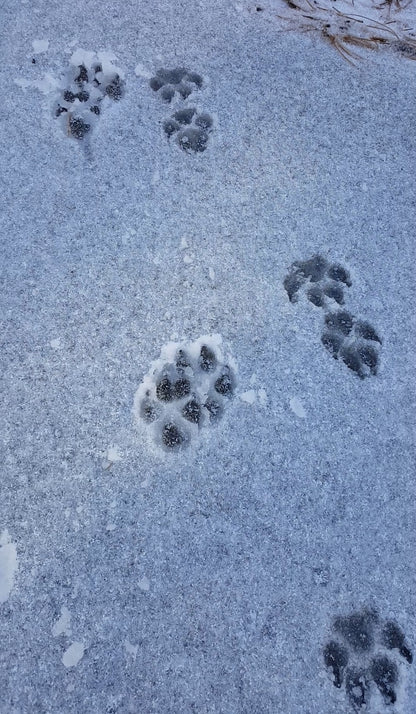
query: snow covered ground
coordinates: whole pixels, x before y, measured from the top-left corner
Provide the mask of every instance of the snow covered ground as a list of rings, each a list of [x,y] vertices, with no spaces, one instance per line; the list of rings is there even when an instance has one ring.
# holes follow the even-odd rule
[[[0,513],[0,714],[187,714],[329,714],[353,711],[352,673],[339,688],[328,664],[328,643],[339,640],[358,670],[366,666],[377,680],[375,658],[387,657],[397,680],[384,688],[371,683],[356,711],[412,713],[416,702],[415,666],[408,661],[416,636],[414,436],[415,384],[415,64],[382,47],[353,66],[315,33],[285,31],[261,10],[223,0],[56,3],[37,0],[3,7],[1,210],[2,261],[1,370],[3,444]],[[218,334],[232,357],[232,391],[220,419],[211,419],[194,357],[189,379],[200,401],[204,427],[181,447],[166,447],[134,406],[136,393],[168,343],[194,344]],[[317,255],[347,270],[352,285],[342,284],[347,314],[370,324],[380,338],[377,373],[362,378],[321,344],[326,311],[342,309],[329,297],[322,308],[307,299],[308,276],[292,303],[283,283],[294,265]],[[347,629],[372,629],[380,640],[366,650]],[[400,627],[407,644],[400,647],[386,636],[391,621]],[[173,88],[162,71],[186,68]],[[73,81],[80,56],[89,78]]]

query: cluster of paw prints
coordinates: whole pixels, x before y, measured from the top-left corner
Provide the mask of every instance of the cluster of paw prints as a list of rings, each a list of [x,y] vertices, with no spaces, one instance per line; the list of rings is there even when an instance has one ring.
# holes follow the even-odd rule
[[[297,261],[293,263],[284,281],[284,286],[288,295],[290,302],[295,303],[298,299],[300,289],[305,290],[308,300],[316,306],[325,309],[325,325],[321,339],[322,343],[334,359],[339,359],[361,378],[372,375],[376,375],[379,361],[379,351],[381,340],[376,331],[369,322],[358,320],[346,310],[332,309],[335,303],[340,306],[344,306],[344,290],[352,285],[348,271],[340,264],[330,263],[320,255],[316,255],[305,261]]]
[[[198,153],[205,151],[207,147],[209,138],[213,125],[213,118],[206,112],[199,112],[195,107],[185,106],[174,112],[172,116],[163,122],[163,130],[168,139],[172,138],[181,149],[187,152]],[[194,91],[202,88],[203,82],[202,76],[183,67],[171,69],[159,69],[150,81],[150,88],[159,95],[164,102],[171,103],[175,97],[181,101],[185,101]]]
[[[134,411],[137,419],[147,425],[155,442],[167,450],[174,450],[189,444],[192,438],[197,437],[200,429],[220,419],[228,403],[234,395],[236,385],[235,366],[231,357],[224,358],[222,342],[219,335],[201,337],[194,342],[182,343],[170,343],[162,348],[161,356],[152,366],[136,393]]]
[[[80,64],[73,64],[78,61],[76,57],[71,58],[70,68],[68,72],[55,105],[54,113],[56,118],[60,121],[66,134],[80,140],[88,134],[98,119],[106,102],[120,100],[123,94],[123,82],[120,70],[115,67],[110,60],[88,52]]]
[[[412,664],[412,653],[405,641],[405,635],[394,621],[382,621],[376,611],[364,610],[360,612],[355,612],[348,616],[335,617],[332,627],[332,637],[324,649],[324,663],[331,673],[334,686],[338,688],[344,687],[349,704],[356,712],[365,709],[373,696],[381,699],[380,705],[389,706],[397,702],[400,690],[400,668],[405,667],[405,662]]]

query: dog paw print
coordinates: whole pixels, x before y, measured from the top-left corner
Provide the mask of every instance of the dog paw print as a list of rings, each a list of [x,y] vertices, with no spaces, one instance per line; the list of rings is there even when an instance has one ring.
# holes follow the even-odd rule
[[[344,289],[352,284],[348,271],[341,264],[330,263],[320,255],[316,255],[305,261],[297,261],[293,263],[284,281],[284,286],[288,295],[290,302],[294,303],[298,301],[300,288],[305,287],[308,300],[318,307],[326,307],[329,298],[340,305],[344,305]]]
[[[344,295],[345,288],[351,288],[352,282],[348,270],[340,264],[328,262],[325,258],[318,254],[307,260],[294,262],[284,279],[283,284],[291,303],[296,303],[299,298],[300,291],[305,290],[308,300],[325,311],[325,325],[321,339],[322,343],[334,359],[339,359],[351,370],[362,379],[368,376],[376,375],[379,362],[379,353],[382,342],[375,329],[370,323],[362,320],[357,320],[346,310],[329,310],[329,303],[343,306],[345,302]]]
[[[203,82],[202,76],[195,72],[191,71],[183,67],[171,69],[159,69],[151,79],[149,84],[152,90],[157,93],[165,102],[170,103],[174,97],[176,92],[183,99],[187,99],[194,90],[202,88]]]
[[[205,112],[199,113],[194,107],[186,107],[175,112],[170,119],[166,120],[163,125],[164,132],[168,138],[175,137],[176,142],[181,149],[188,152],[203,152],[207,147],[209,135],[212,130],[213,120],[211,116]]]
[[[71,57],[70,67],[62,84],[54,108],[54,115],[60,122],[66,134],[76,139],[81,140],[90,132],[97,121],[104,107],[112,101],[117,102],[122,98],[124,90],[124,82],[122,78],[122,72],[115,66],[107,53],[82,52],[78,51]]]
[[[234,362],[230,354],[225,353],[221,337],[217,335],[203,336],[194,342],[178,343],[170,343],[162,348],[160,358],[154,362],[136,393],[134,410],[137,420],[147,426],[156,444],[168,451],[174,451],[190,444],[191,440],[197,437],[200,430],[220,420],[225,409],[234,395],[236,386],[236,371]]]
[[[340,689],[344,688],[347,699],[353,710],[357,712],[367,708],[371,699],[377,699],[378,707],[387,707],[398,702],[400,687],[401,674],[406,664],[412,664],[412,653],[405,640],[405,635],[399,626],[393,620],[383,621],[375,610],[366,610],[335,618],[332,625],[332,637],[325,647],[323,654],[325,665],[330,672],[334,686]]]
[[[357,320],[346,310],[331,312],[325,315],[325,326],[321,341],[334,359],[341,359],[346,365],[350,369],[362,378],[372,375],[376,375],[379,361],[379,351],[381,340],[373,326],[368,322]]]

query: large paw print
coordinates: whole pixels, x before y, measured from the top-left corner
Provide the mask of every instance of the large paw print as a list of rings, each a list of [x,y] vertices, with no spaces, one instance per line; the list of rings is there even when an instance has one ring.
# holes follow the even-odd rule
[[[203,84],[203,78],[198,73],[191,71],[183,67],[171,69],[161,69],[157,70],[156,75],[150,79],[150,86],[153,91],[157,92],[162,99],[169,104],[177,92],[183,99],[187,99],[195,88],[200,89]]]
[[[163,125],[165,133],[170,139],[174,135],[177,143],[183,151],[202,152],[207,148],[209,134],[212,130],[213,121],[211,116],[207,112],[199,113],[195,108],[187,107],[175,112],[170,119],[166,120]]]
[[[340,305],[344,304],[344,287],[350,287],[352,283],[348,272],[342,265],[328,262],[325,258],[320,255],[316,255],[305,261],[297,261],[292,264],[288,274],[284,280],[284,286],[288,294],[289,300],[293,303],[297,302],[300,288],[306,286],[306,295],[310,302],[319,307],[325,307],[329,299],[334,301]]]
[[[65,133],[79,140],[84,138],[92,129],[108,100],[119,101],[123,94],[124,83],[121,74],[121,70],[114,66],[107,53],[99,53],[85,52],[81,53],[77,51],[70,60],[70,68],[65,79],[62,83],[59,95],[55,103],[54,114],[62,124]]]
[[[325,646],[323,655],[326,667],[331,671],[333,684],[338,688],[345,687],[346,696],[352,708],[358,712],[367,706],[372,696],[377,696],[381,705],[389,706],[398,700],[400,679],[400,668],[404,661],[412,664],[412,653],[405,641],[405,635],[397,624],[392,620],[382,621],[376,611],[366,609],[360,612],[354,612],[347,616],[340,616],[335,619],[332,626],[332,638]]]
[[[152,364],[151,368],[136,393],[134,410],[136,417],[147,425],[156,443],[167,450],[175,450],[189,444],[192,438],[197,436],[200,429],[219,420],[235,391],[236,384],[235,365],[230,355],[224,356],[224,349],[220,335],[200,337],[196,342],[178,343],[170,343],[162,349],[160,358]]]
[[[379,359],[379,347],[381,340],[377,333],[370,323],[355,319],[347,310],[325,314],[325,328],[321,339],[324,346],[335,359],[339,358],[353,371],[361,378],[372,375],[376,375]]]

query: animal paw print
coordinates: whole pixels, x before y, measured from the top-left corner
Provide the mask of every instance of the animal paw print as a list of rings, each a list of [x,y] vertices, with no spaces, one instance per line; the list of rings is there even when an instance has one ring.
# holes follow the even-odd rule
[[[205,151],[208,145],[209,136],[213,127],[213,118],[208,112],[199,112],[195,107],[184,106],[177,110],[170,118],[165,120],[163,124],[163,130],[168,139],[175,138],[175,143],[184,151],[188,153],[201,153]],[[171,69],[159,69],[150,81],[150,86],[165,102],[170,103],[176,94],[179,95],[179,99],[186,101],[195,89],[201,89],[203,85],[203,79],[201,75],[186,68],[182,67]]]
[[[192,439],[197,437],[199,430],[219,420],[234,394],[236,385],[235,366],[230,355],[225,356],[221,337],[217,335],[203,336],[194,342],[180,343],[170,343],[162,348],[161,357],[153,363],[149,372],[145,377],[136,394],[134,412],[137,418],[148,426],[156,443],[169,451],[179,449],[189,444]]]
[[[291,303],[297,303],[301,289],[305,290],[308,300],[316,306],[325,309],[325,325],[321,339],[322,343],[334,359],[340,359],[345,365],[362,379],[368,376],[376,375],[379,361],[379,353],[382,342],[375,329],[370,323],[362,320],[357,320],[347,310],[329,311],[328,305],[329,301],[343,307],[345,301],[344,294],[345,287],[350,288],[352,284],[349,272],[339,263],[329,263],[325,258],[318,254],[305,261],[297,261],[293,263],[283,282],[286,291]]]
[[[59,96],[55,104],[54,115],[61,122],[66,134],[76,139],[81,140],[89,133],[96,122],[103,108],[108,101],[118,101],[123,97],[124,85],[121,70],[114,66],[107,53],[77,52],[70,59],[70,68],[60,90]]]
[[[156,75],[152,77],[149,84],[152,90],[156,92],[165,102],[170,103],[177,92],[182,99],[187,99],[194,90],[202,88],[203,82],[203,78],[198,73],[191,71],[186,68],[181,67],[172,69],[161,69],[157,70]]]
[[[344,287],[350,287],[352,283],[348,272],[341,264],[330,263],[320,255],[316,255],[305,261],[297,261],[293,263],[288,274],[284,280],[284,286],[292,303],[298,302],[298,293],[300,289],[305,286],[308,300],[318,307],[325,307],[329,299],[334,301],[340,305],[344,305]]]
[[[325,319],[325,328],[321,340],[325,347],[335,359],[339,358],[353,371],[361,378],[372,375],[376,375],[379,359],[379,346],[382,341],[370,323],[356,319],[347,311],[339,311],[326,314]]]
[[[400,672],[405,660],[408,664],[412,664],[412,653],[405,640],[405,634],[393,620],[382,621],[376,611],[364,609],[360,612],[354,612],[347,616],[340,616],[334,619],[332,627],[332,638],[326,645],[323,653],[325,666],[331,671],[333,684],[338,688],[344,687],[347,699],[353,710],[358,712],[367,706],[375,695],[379,700],[379,706],[388,706],[397,702],[399,694]]]
[[[205,112],[199,113],[194,107],[187,107],[175,112],[170,119],[166,120],[163,125],[164,131],[168,138],[175,136],[176,142],[184,151],[191,152],[203,152],[207,147],[209,134],[212,130],[213,121],[211,116]]]

